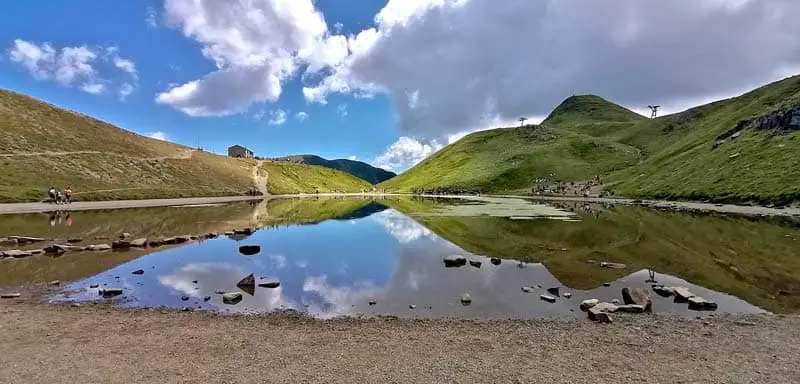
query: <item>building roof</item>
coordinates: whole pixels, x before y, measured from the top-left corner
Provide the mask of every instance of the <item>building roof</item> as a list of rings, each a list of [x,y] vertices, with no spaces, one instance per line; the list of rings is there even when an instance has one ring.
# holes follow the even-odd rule
[[[229,146],[228,150],[235,149],[235,148],[244,149],[244,150],[252,152],[251,150],[247,148],[240,145],[234,145],[230,147]]]

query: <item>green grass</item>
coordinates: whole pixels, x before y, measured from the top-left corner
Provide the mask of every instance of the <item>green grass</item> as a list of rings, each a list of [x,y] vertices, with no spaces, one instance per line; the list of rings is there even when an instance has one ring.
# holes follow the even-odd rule
[[[318,198],[293,198],[270,200],[268,206],[270,217],[269,223],[290,225],[301,224],[312,224],[344,216],[360,209],[372,202],[371,198],[343,197],[322,197]]]
[[[340,159],[328,160],[316,155],[293,155],[279,158],[277,160],[321,166],[345,172],[364,180],[372,184],[376,184],[396,176],[396,174],[370,165],[364,162],[346,159]]]
[[[427,214],[433,207],[431,202],[421,203],[407,198],[382,200],[388,205],[410,216],[441,237],[472,253],[531,262],[542,262],[554,276],[567,286],[579,289],[591,289],[640,269],[653,268],[658,272],[677,276],[704,287],[733,294],[749,302],[775,312],[788,312],[800,309],[800,296],[775,296],[778,290],[796,292],[800,287],[800,228],[767,221],[756,221],[740,218],[701,216],[626,207],[603,210],[597,218],[586,214],[578,223],[553,220],[514,220],[496,217],[445,217]],[[588,260],[620,262],[629,265],[627,270],[606,269],[586,262]]]
[[[607,186],[619,196],[718,201],[786,204],[800,199],[800,131],[777,136],[770,132],[748,131],[712,150],[717,137],[735,127],[741,121],[800,106],[800,76],[795,76],[760,88],[741,96],[698,107],[684,112],[653,119],[647,119],[597,96],[577,96],[569,98],[556,108],[540,126],[498,129],[471,134],[443,149],[403,174],[378,185],[380,190],[406,192],[530,193],[536,179],[555,173],[555,181],[584,181],[598,174],[603,175]]]
[[[315,166],[278,161],[265,161],[262,167],[269,173],[268,188],[269,193],[276,194],[323,193],[333,193],[340,192],[354,193],[371,191],[373,187],[370,183],[349,174],[339,171],[319,166]]]
[[[12,92],[0,90],[0,202],[19,202],[43,200],[50,185],[62,188],[72,184],[75,200],[101,200],[244,195],[255,185],[251,171],[257,163],[253,160],[236,159],[192,149],[184,146],[148,138],[116,127],[107,123]],[[313,171],[295,164],[288,164],[269,179],[283,193],[311,192],[318,181],[321,189],[341,188],[351,190],[356,183],[344,174],[321,171]],[[281,180],[283,174],[313,175],[308,181]],[[70,151],[70,155],[56,155],[18,156],[27,153],[49,153]],[[329,179],[324,181],[321,175],[326,175]]]

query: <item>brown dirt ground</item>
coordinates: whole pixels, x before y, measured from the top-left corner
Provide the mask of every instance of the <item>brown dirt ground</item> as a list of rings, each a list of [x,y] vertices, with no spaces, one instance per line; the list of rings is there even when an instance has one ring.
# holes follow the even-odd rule
[[[0,299],[0,382],[5,383],[257,383],[268,382],[291,383],[453,382],[476,383],[642,383],[790,383],[800,377],[800,316],[761,316],[743,320],[715,317],[688,320],[640,315],[616,316],[613,324],[603,325],[585,321],[506,321],[484,322],[439,320],[358,319],[316,320],[290,315],[252,316],[223,316],[206,313],[157,310],[125,310],[87,304],[77,307],[32,303],[23,299]]]

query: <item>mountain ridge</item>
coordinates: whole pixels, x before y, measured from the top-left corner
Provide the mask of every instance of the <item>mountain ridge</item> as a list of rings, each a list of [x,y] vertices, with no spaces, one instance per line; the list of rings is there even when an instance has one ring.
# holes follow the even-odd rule
[[[275,160],[282,161],[296,162],[305,164],[321,166],[345,172],[364,180],[374,185],[392,178],[396,176],[395,172],[391,172],[362,161],[346,159],[335,159],[329,160],[317,155],[307,154],[293,155],[275,158]]]

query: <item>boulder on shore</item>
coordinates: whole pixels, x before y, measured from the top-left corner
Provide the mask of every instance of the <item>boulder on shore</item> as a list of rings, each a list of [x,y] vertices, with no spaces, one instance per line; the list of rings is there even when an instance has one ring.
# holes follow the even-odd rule
[[[588,299],[581,302],[580,307],[583,310],[587,310],[599,304],[599,300],[597,299]]]
[[[149,240],[147,245],[152,248],[160,247],[161,246],[165,244],[165,240],[163,239],[152,239],[154,240]]]
[[[617,306],[617,311],[621,312],[634,313],[644,313],[645,311],[645,307],[641,305],[635,304],[624,304],[626,305],[621,305]]]
[[[251,256],[249,255],[254,255],[260,252],[261,248],[260,245],[243,245],[239,247],[239,252],[244,255]]]
[[[17,239],[4,238],[0,238],[0,246],[10,247],[11,246],[16,246],[19,244]]]
[[[46,241],[46,239],[37,237],[17,236],[9,236],[8,239],[12,239],[17,241],[17,243],[21,245],[28,244],[36,243]]]
[[[88,245],[86,249],[90,251],[104,251],[111,250],[113,246],[106,244],[98,244],[94,245]]]
[[[451,256],[446,256],[443,260],[445,267],[460,267],[466,265],[467,261],[466,257],[459,255],[449,255]]]
[[[21,296],[21,294],[19,293],[2,293],[4,294],[0,294],[0,298],[5,299],[17,298]]]
[[[23,258],[28,257],[32,255],[31,252],[27,251],[19,250],[10,250],[8,251],[4,251],[3,254],[7,257],[19,258]]]
[[[111,247],[115,250],[121,250],[128,249],[131,247],[131,243],[129,241],[123,240],[113,241]]]
[[[147,239],[143,238],[139,238],[141,239],[136,239],[130,242],[131,247],[143,248],[146,247],[147,243]]]
[[[611,322],[611,318],[609,314],[617,311],[619,306],[609,303],[605,302],[601,302],[587,310],[588,316],[590,320],[601,322]]]
[[[502,261],[500,258],[499,258],[494,257],[490,259],[491,264],[496,265],[500,265]]]
[[[635,288],[631,289],[625,286],[622,291],[623,302],[628,305],[634,304],[642,306],[648,312],[652,310],[652,301],[650,296],[648,292],[641,288]]]

